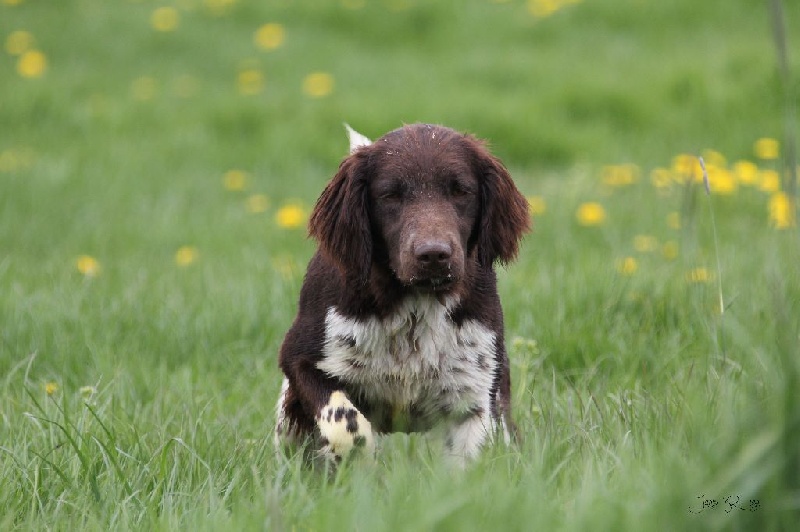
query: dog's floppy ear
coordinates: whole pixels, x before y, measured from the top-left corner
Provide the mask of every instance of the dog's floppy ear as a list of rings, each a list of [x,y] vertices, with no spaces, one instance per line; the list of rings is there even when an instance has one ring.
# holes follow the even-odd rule
[[[341,164],[337,173],[328,184],[315,205],[309,221],[309,234],[318,240],[322,252],[343,272],[361,282],[365,282],[368,276],[372,259],[372,238],[367,209],[366,164],[367,154],[364,149],[360,149],[346,158]]]
[[[500,160],[490,154],[482,142],[470,137],[469,139],[475,156],[475,162],[481,181],[481,202],[476,241],[479,264],[490,266],[496,261],[505,264],[513,260],[517,255],[520,238],[530,229],[531,223],[527,201],[514,184],[509,173]]]

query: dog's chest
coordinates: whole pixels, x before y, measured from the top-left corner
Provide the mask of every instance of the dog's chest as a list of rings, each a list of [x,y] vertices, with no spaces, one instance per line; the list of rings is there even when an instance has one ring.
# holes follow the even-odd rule
[[[323,371],[342,380],[362,400],[387,404],[397,408],[413,410],[423,417],[468,411],[477,407],[486,408],[496,369],[495,346],[495,333],[479,322],[466,320],[459,326],[449,318],[447,307],[430,297],[407,298],[395,313],[383,319],[371,318],[364,320],[343,317],[333,306],[327,312],[323,358],[317,365]]]

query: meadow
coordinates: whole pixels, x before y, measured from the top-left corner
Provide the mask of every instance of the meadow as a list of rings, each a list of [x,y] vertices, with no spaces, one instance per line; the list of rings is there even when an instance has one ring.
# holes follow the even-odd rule
[[[800,2],[784,1],[789,79],[781,75],[768,2],[749,0],[441,0],[70,0],[0,0],[0,416],[0,530],[790,530],[800,519],[800,249],[793,196],[791,136],[800,89]],[[518,446],[491,448],[465,472],[443,466],[437,443],[417,434],[384,436],[374,459],[349,464],[328,475],[273,452],[274,407],[280,384],[276,353],[295,312],[305,264],[315,249],[304,230],[310,208],[348,149],[343,121],[372,138],[408,122],[442,123],[487,139],[529,199],[534,224],[517,262],[498,272],[513,381],[513,412],[524,438]]]

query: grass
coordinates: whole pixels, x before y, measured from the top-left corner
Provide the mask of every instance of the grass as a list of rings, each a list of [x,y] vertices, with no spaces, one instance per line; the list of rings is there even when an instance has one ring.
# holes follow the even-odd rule
[[[576,2],[538,19],[522,1],[362,2],[276,1],[72,2],[1,1],[0,13],[0,213],[0,529],[138,529],[577,530],[789,529],[798,519],[800,280],[797,230],[778,187],[787,170],[780,157],[752,150],[759,138],[782,138],[787,94],[797,96],[797,86],[780,86],[767,5],[740,0]],[[518,262],[499,274],[513,378],[513,410],[525,438],[518,448],[492,448],[469,470],[455,473],[439,464],[437,444],[420,435],[384,437],[375,461],[342,468],[329,478],[273,453],[271,435],[280,378],[275,355],[294,315],[303,269],[314,248],[291,213],[306,214],[346,150],[344,120],[372,138],[407,121],[439,122],[489,138],[538,212]],[[33,37],[24,49],[43,52],[47,67],[28,78],[18,72],[25,53],[8,44],[19,29]],[[272,51],[257,48],[253,34],[268,21],[282,24],[286,39]],[[330,74],[333,92],[312,98],[301,89],[308,73]],[[177,26],[155,32],[150,17],[158,7],[175,7]],[[797,40],[798,4],[784,3],[789,51]],[[704,156],[714,198],[706,198],[693,159],[681,154]],[[586,226],[575,215],[582,204],[599,203],[605,216]],[[242,171],[242,187],[222,184],[229,170]],[[90,256],[100,270],[80,272],[77,259]],[[789,54],[789,71],[798,72],[800,56]]]

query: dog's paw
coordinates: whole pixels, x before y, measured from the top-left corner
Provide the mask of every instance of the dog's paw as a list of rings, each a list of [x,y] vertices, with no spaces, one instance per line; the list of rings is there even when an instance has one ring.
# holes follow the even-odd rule
[[[342,391],[335,391],[331,395],[327,404],[321,408],[316,420],[320,435],[320,453],[335,462],[339,462],[350,455],[355,449],[359,449],[371,456],[374,451],[375,445],[371,425],[368,421],[348,399]]]

